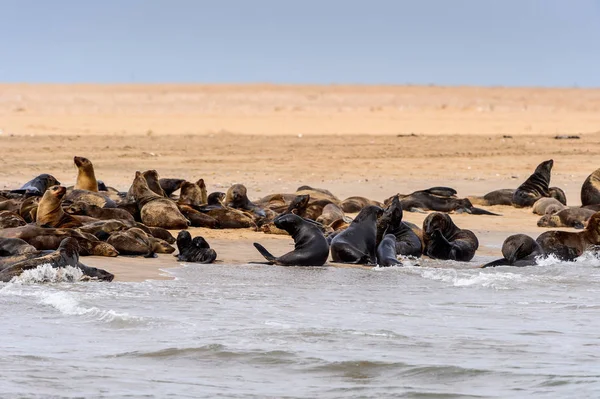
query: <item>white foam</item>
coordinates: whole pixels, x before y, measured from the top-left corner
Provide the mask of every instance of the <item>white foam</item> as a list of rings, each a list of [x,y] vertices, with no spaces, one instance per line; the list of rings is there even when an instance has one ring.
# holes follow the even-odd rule
[[[71,293],[59,291],[61,292],[45,292],[41,293],[41,299],[39,303],[50,306],[56,309],[61,313],[66,315],[81,316],[86,316],[100,321],[109,322],[117,320],[129,321],[132,320],[138,320],[139,318],[131,316],[126,313],[118,313],[111,309],[107,310],[103,310],[96,307],[83,307]]]
[[[487,288],[502,289],[511,289],[516,288],[514,283],[521,283],[527,279],[523,275],[509,272],[479,272],[451,269],[433,269],[430,268],[421,270],[421,276],[427,279],[445,282],[451,284],[456,287],[461,287],[478,286]]]
[[[69,266],[62,268],[54,268],[49,264],[43,264],[34,269],[26,270],[18,276],[12,278],[10,283],[17,284],[51,283],[66,282],[71,282],[78,281],[84,275],[80,269]]]

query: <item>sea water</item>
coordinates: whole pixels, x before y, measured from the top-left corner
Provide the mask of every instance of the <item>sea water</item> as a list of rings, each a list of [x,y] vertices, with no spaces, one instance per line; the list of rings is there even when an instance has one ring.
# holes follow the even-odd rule
[[[189,265],[167,271],[175,276],[175,280],[132,283],[72,282],[82,276],[76,269],[58,271],[44,267],[28,272],[8,283],[0,283],[0,397],[49,397],[264,398],[360,398],[559,397],[600,398],[600,259],[588,254],[571,264],[548,260],[543,265],[523,268],[465,269],[464,264],[421,260],[419,266],[365,269],[329,267],[319,268],[283,267],[260,265]]]

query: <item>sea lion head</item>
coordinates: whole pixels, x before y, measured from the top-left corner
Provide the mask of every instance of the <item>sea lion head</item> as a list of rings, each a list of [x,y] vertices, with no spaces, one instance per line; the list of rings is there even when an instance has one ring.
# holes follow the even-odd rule
[[[192,243],[196,248],[210,248],[210,246],[206,240],[202,237],[200,236],[198,236],[193,238]]]
[[[372,218],[376,221],[385,211],[380,207],[375,205],[368,205],[361,210],[352,223],[359,223],[365,220]]]
[[[85,215],[88,207],[88,204],[84,202],[75,202],[69,206],[64,209],[66,213],[73,215]]]
[[[540,218],[537,223],[538,228],[539,227],[558,227],[560,224],[560,218],[554,214],[546,214]]]
[[[303,195],[298,195],[293,199],[288,208],[287,212],[298,214],[300,210],[305,210],[310,200],[310,196],[309,194],[305,194]]]
[[[292,213],[287,213],[289,214],[284,214],[275,218],[273,222],[275,226],[280,229],[284,230],[291,234],[291,232],[295,231],[302,222],[304,220],[299,216]]]
[[[66,251],[64,252],[70,257],[76,255],[78,256],[80,249],[79,243],[76,239],[71,237],[66,237],[68,238],[63,239],[60,244],[58,250]]]
[[[226,194],[222,192],[212,192],[208,197],[208,205],[222,205],[223,200],[226,198]]]
[[[426,235],[431,235],[435,232],[438,231],[443,233],[452,228],[454,224],[450,216],[444,213],[436,212],[428,215],[425,219],[423,223],[423,230]]]
[[[207,193],[207,189],[204,179],[200,178],[196,183],[196,185],[200,188],[201,198],[201,203],[205,204],[208,202]]]
[[[178,203],[187,205],[198,206],[204,203],[202,200],[202,193],[201,189],[197,184],[186,181],[182,183],[180,188],[181,192]]]
[[[111,282],[114,279],[115,275],[105,270],[87,266],[85,271],[86,275],[82,277],[82,280],[86,280],[90,278],[95,279],[101,281]]]
[[[54,185],[54,186],[49,187],[45,194],[44,194],[43,199],[47,198],[56,200],[61,201],[66,193],[67,189],[63,186],[58,185]],[[48,195],[46,195],[47,192]]]
[[[234,207],[239,205],[243,205],[247,198],[247,190],[245,186],[241,184],[233,184],[229,189],[226,195],[226,203],[228,204],[232,203]]]
[[[111,245],[105,242],[99,241],[93,243],[92,254],[93,255],[111,257],[115,257],[119,255],[119,252]]]
[[[176,244],[179,250],[179,252],[182,252],[182,249],[189,247],[192,243],[192,239],[191,235],[187,230],[183,230],[179,232],[176,240]]]
[[[550,174],[553,167],[553,160],[551,159],[541,163],[536,167],[535,172],[535,173]]]
[[[156,253],[162,253],[169,254],[174,252],[175,248],[167,243],[167,242],[161,239],[156,238],[152,237],[149,237],[152,247],[152,251]]]
[[[42,174],[38,176],[38,178],[42,183],[45,188],[56,185],[60,185],[61,183],[53,176],[49,174]]]

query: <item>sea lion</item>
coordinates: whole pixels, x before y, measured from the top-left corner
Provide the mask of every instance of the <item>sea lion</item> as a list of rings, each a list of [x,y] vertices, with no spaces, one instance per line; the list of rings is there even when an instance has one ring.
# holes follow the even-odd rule
[[[140,210],[140,216],[143,223],[148,226],[157,227],[161,227],[169,229],[187,229],[189,221],[182,215],[174,201],[159,195],[150,190],[146,180],[140,171],[136,171],[134,181],[132,185],[133,195],[137,203]]]
[[[566,206],[567,205],[567,201],[565,192],[561,189],[557,187],[550,187],[549,190],[549,194],[551,198],[555,198],[556,199],[562,204]]]
[[[401,267],[402,263],[396,258],[396,239],[395,235],[391,234],[386,234],[383,238],[379,244],[377,248],[377,262],[378,266],[385,267],[400,265]]]
[[[365,206],[372,205],[378,206],[383,208],[384,204],[378,201],[368,199],[368,198],[357,196],[349,197],[342,201],[341,205],[341,209],[346,213],[357,213],[361,211]]]
[[[0,257],[13,256],[37,252],[36,248],[30,245],[25,241],[21,239],[17,238],[0,238]]]
[[[446,187],[435,187],[423,190],[416,191],[408,195],[399,195],[401,204],[403,209],[410,211],[420,210],[424,211],[428,210],[442,212],[464,212],[475,215],[489,215],[498,216],[500,215],[473,206],[469,199],[465,198],[456,198],[456,190]],[[383,202],[387,205],[393,198],[393,196]]]
[[[190,233],[187,231],[180,231],[177,237],[177,247],[179,252],[177,256],[178,261],[199,263],[206,264],[214,262],[217,256],[216,251],[209,246],[208,242],[203,237],[199,236],[192,238]]]
[[[582,185],[581,192],[581,200],[582,206],[584,206],[600,204],[600,168],[592,173],[587,177]]]
[[[111,234],[107,241],[107,243],[111,245],[122,255],[142,255],[147,258],[155,257],[157,253],[172,253],[176,249],[166,242],[148,235],[142,230],[138,228],[130,228],[130,229],[116,232]]]
[[[64,199],[65,201],[65,205],[69,205],[78,202],[83,202],[91,205],[95,205],[101,208],[117,208],[117,203],[105,192],[96,192],[85,190],[73,189],[75,190],[68,191]]]
[[[467,197],[471,202],[473,204],[477,205],[490,206],[501,205],[508,206],[512,206],[512,200],[515,190],[513,189],[499,189],[488,193],[481,197],[477,196],[471,196]]]
[[[569,261],[581,256],[585,251],[600,244],[600,212],[596,212],[588,221],[587,225],[584,230],[580,232],[550,231],[544,233],[539,236],[536,241],[547,255],[553,255],[562,260]]]
[[[538,220],[537,225],[539,227],[571,227],[577,229],[583,229],[589,218],[597,212],[593,210],[582,208],[566,208],[554,214],[547,214],[543,216]]]
[[[553,164],[553,160],[551,159],[539,164],[532,175],[523,183],[518,187],[513,196],[513,205],[516,207],[530,207],[541,197],[550,197],[549,186]]]
[[[376,243],[377,235],[377,220],[383,213],[383,209],[376,206],[370,205],[363,208],[347,229],[343,230],[334,237],[331,242],[331,254],[334,262],[374,265],[377,265],[376,251],[377,247]]]
[[[36,224],[43,227],[68,228],[82,226],[83,223],[78,219],[64,212],[62,206],[63,199],[67,190],[64,186],[51,186],[44,194],[38,205],[36,219]]]
[[[274,224],[279,228],[288,232],[294,240],[295,247],[294,250],[277,258],[270,253],[260,244],[254,243],[255,247],[267,261],[271,264],[286,266],[323,266],[327,260],[329,253],[329,246],[323,234],[315,224],[294,214],[286,214],[278,217],[274,220]]]
[[[181,193],[177,201],[178,205],[201,206],[207,203],[208,200],[207,195],[206,186],[203,179],[199,179],[196,183],[187,182],[182,183],[180,189],[181,189]]]
[[[95,205],[82,202],[77,202],[64,209],[66,213],[73,215],[81,215],[103,220],[109,220],[114,219],[126,221],[132,223],[136,221],[130,213],[123,209],[115,208],[102,208]]]
[[[422,243],[420,238],[409,225],[402,221],[403,215],[402,206],[398,196],[394,196],[392,202],[387,206],[382,215],[378,220],[377,225],[377,242],[381,241],[385,234],[391,234],[395,236],[396,255],[420,257],[422,253]]]
[[[169,178],[160,178],[159,180],[159,184],[161,188],[168,197],[169,197],[176,191],[177,191],[186,180],[185,179]]]
[[[424,253],[430,257],[436,259],[463,261],[466,262],[470,261],[474,256],[479,244],[477,238],[473,232],[469,230],[462,230],[456,226],[449,215],[437,212],[428,215],[423,222],[423,227]]]
[[[316,201],[319,200],[328,200],[336,205],[341,206],[341,200],[334,195],[328,190],[324,189],[311,187],[306,185],[297,188],[295,195],[305,195],[307,194],[311,196],[312,200]]]
[[[149,188],[152,191],[156,194],[162,197],[167,197],[165,192],[160,185],[158,172],[155,170],[148,170],[141,173],[146,181]]]
[[[47,189],[52,186],[61,184],[55,177],[49,174],[41,174],[24,184],[20,189],[16,190],[11,190],[12,193],[24,194],[27,195],[42,196]]]
[[[21,203],[18,213],[27,223],[31,223],[35,222],[37,215],[37,210],[39,203],[40,197],[36,196],[31,197],[27,198]]]
[[[73,189],[78,190],[85,190],[94,192],[98,192],[98,184],[95,176],[94,169],[92,163],[88,159],[83,157],[75,156],[74,158],[74,162],[78,170],[77,179]]]
[[[331,201],[326,199],[324,200],[310,201],[311,199],[309,194],[302,195],[298,195],[290,204],[287,209],[284,213],[293,213],[299,216],[307,219],[316,220],[322,213],[325,206],[332,203]]]
[[[221,227],[218,220],[211,216],[195,209],[191,206],[187,205],[183,205],[179,204],[178,207],[180,211],[185,218],[189,220],[191,227],[201,227],[215,229]]]
[[[566,209],[566,206],[556,199],[551,197],[542,197],[536,201],[533,205],[532,213],[536,214],[541,215],[553,214],[561,210]]]
[[[244,210],[249,211],[254,213],[260,217],[265,217],[266,215],[265,211],[250,201],[247,196],[247,190],[245,186],[241,184],[233,184],[228,190],[226,194],[225,202],[226,206],[236,209]]]
[[[0,228],[8,228],[22,226],[26,225],[27,223],[20,215],[14,212],[8,211],[0,211]]]
[[[316,220],[317,222],[322,224],[328,226],[335,222],[339,220],[345,220],[346,217],[343,210],[337,205],[333,203],[328,203],[323,209],[320,216]],[[352,222],[350,218],[348,218],[348,222]]]
[[[535,265],[537,256],[543,256],[544,252],[537,242],[532,238],[524,234],[516,234],[506,238],[503,244],[502,249],[503,258],[486,264],[482,266],[482,268],[500,266],[515,266],[519,267]]]
[[[297,196],[296,194],[270,194],[254,202],[258,206],[264,209],[269,209],[273,211],[278,213],[282,213],[287,210],[290,204]]]

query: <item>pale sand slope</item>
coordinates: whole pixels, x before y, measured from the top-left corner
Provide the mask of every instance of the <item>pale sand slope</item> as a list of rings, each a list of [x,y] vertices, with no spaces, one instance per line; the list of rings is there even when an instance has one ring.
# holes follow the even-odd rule
[[[252,199],[274,192],[292,192],[302,184],[328,188],[341,198],[361,194],[380,201],[397,192],[405,193],[437,185],[456,187],[460,196],[481,195],[498,188],[516,188],[543,159],[555,159],[552,184],[564,188],[571,204],[578,204],[581,184],[587,175],[600,166],[596,159],[600,151],[600,90],[484,88],[328,86],[144,86],[102,86],[0,85],[0,189],[17,187],[39,173],[51,172],[66,186],[75,181],[74,155],[86,156],[94,162],[97,176],[118,189],[127,190],[136,170],[157,169],[162,177],[180,177],[195,181],[202,176],[211,191],[225,191],[232,183],[245,183]],[[505,236],[521,232],[536,236],[545,230],[536,227],[537,217],[528,210],[494,207],[503,217],[452,215],[458,226],[474,230],[482,243],[477,255],[496,256]],[[258,240],[277,255],[292,249],[291,239],[247,231],[193,229],[192,234],[204,234],[225,264],[263,260],[251,243]],[[84,263],[109,269],[123,282],[158,277],[157,269],[178,265],[170,254],[157,259],[105,258],[84,257]],[[421,224],[425,215],[406,212],[406,220]],[[555,134],[578,134],[581,140],[554,140]]]

